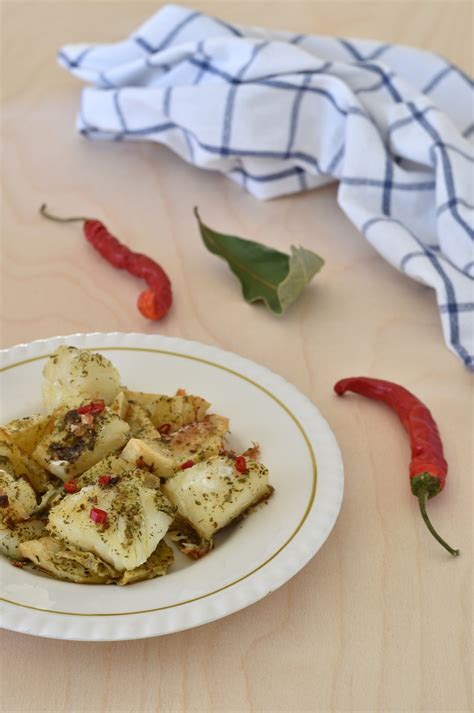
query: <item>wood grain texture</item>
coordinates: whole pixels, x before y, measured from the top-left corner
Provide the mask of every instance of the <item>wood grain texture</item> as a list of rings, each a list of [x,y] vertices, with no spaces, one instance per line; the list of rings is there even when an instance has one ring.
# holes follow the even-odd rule
[[[65,42],[120,39],[158,8],[160,2],[2,2],[3,68],[3,177],[1,323],[1,346],[74,331],[139,331],[180,336],[215,344],[261,362],[294,383],[317,403],[337,434],[346,464],[346,490],[341,515],[325,547],[290,583],[252,607],[220,621],[179,634],[137,642],[93,644],[50,641],[4,632],[2,646],[3,712],[8,713],[198,713],[287,713],[347,711],[460,712],[471,710],[471,684],[472,394],[469,375],[444,345],[433,292],[400,275],[376,254],[337,208],[333,187],[261,204],[221,176],[191,168],[162,147],[145,144],[87,143],[73,132],[81,84],[56,67],[55,52]],[[472,6],[470,2],[246,1],[203,0],[194,6],[228,20],[322,34],[367,37],[419,46],[441,52],[469,72],[472,68]],[[331,386],[339,377],[365,372],[401,382],[428,402],[441,427],[451,471],[447,490],[429,505],[432,517],[444,537],[463,550],[460,559],[451,559],[431,540],[421,521],[407,482],[408,445],[395,417],[376,404],[357,398],[338,401]],[[241,300],[238,285],[225,266],[201,247],[191,209],[195,203],[210,225],[287,250],[292,242],[304,243],[326,257],[326,266],[306,295],[281,319]],[[160,260],[172,275],[176,299],[172,314],[160,325],[147,324],[134,309],[138,283],[100,262],[85,243],[77,226],[54,226],[40,220],[36,209],[44,200],[63,214],[81,212],[101,218],[126,242]]]

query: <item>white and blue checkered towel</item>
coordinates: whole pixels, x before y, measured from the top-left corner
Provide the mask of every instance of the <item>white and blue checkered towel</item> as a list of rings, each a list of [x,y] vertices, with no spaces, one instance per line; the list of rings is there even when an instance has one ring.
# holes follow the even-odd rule
[[[473,157],[473,83],[463,72],[437,55],[413,49],[370,41],[299,35],[231,25],[180,6],[167,5],[124,41],[106,45],[66,45],[59,53],[59,62],[78,77],[94,85],[83,91],[78,123],[79,131],[90,138],[150,140],[164,143],[185,160],[201,168],[222,171],[260,199],[267,199],[339,181],[338,202],[344,212],[383,257],[408,276],[435,289],[446,342],[470,369],[474,370]]]

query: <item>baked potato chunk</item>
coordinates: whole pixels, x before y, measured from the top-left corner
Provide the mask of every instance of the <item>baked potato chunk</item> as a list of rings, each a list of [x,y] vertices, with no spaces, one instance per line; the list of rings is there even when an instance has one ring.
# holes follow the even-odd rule
[[[53,537],[63,540],[73,548],[93,553],[109,564],[118,572],[134,569],[146,562],[166,533],[174,517],[175,509],[164,496],[159,488],[159,480],[146,471],[137,469],[112,479],[104,484],[98,483],[84,486],[80,491],[64,497],[61,502],[50,510],[47,528]]]
[[[11,527],[4,523],[0,523],[0,553],[10,558],[19,559],[23,557],[20,550],[20,544],[24,542],[39,538],[46,534],[46,521],[36,518],[30,519],[11,526]]]
[[[201,558],[208,554],[214,547],[214,540],[200,537],[189,523],[178,515],[175,519],[168,532],[167,536],[171,541],[176,543],[180,551],[192,559],[196,560]]]
[[[4,426],[2,430],[11,440],[11,442],[18,446],[24,453],[31,456],[47,425],[48,421],[47,416],[40,414],[33,415],[11,421]]]
[[[240,473],[235,466],[235,460],[226,456],[214,456],[187,469],[166,480],[163,486],[163,491],[167,497],[178,509],[179,516],[188,522],[202,539],[210,540],[214,534],[245,512],[249,507],[266,498],[271,494],[272,490],[268,483],[268,469],[261,464],[246,458],[246,473]]]
[[[34,565],[46,572],[62,580],[78,583],[91,584],[106,584],[111,583],[119,576],[112,567],[91,552],[86,552],[74,548],[55,538],[47,536],[39,539],[24,542],[19,545],[21,556],[32,561]]]
[[[146,410],[155,428],[159,428],[165,425],[170,425],[169,433],[177,430],[183,426],[203,419],[210,405],[206,400],[198,396],[189,395],[182,393],[172,396],[131,391],[126,390],[125,394],[129,402],[137,404]]]
[[[159,437],[159,432],[152,422],[147,411],[137,403],[129,402],[124,392],[122,390],[114,400],[110,407],[112,411],[118,415],[130,425],[130,437],[141,438],[149,438],[153,439]]]
[[[45,496],[53,487],[49,480],[48,474],[34,461],[16,445],[8,440],[6,436],[0,432],[0,520],[8,525],[28,519],[34,513],[38,511],[42,501],[41,495]]]
[[[122,452],[121,457],[142,467],[146,466],[152,469],[153,473],[163,478],[171,477],[186,461],[198,462],[218,453],[223,448],[224,436],[228,432],[229,422],[227,418],[216,415],[207,415],[203,420],[186,425],[168,436],[163,436],[159,439],[145,439],[131,438]]]
[[[46,470],[65,481],[84,472],[106,456],[122,447],[127,440],[130,428],[128,424],[108,408],[104,408],[100,412],[81,414],[77,409],[71,409],[67,406],[62,406],[53,413],[43,436],[32,455]]]
[[[0,521],[9,525],[15,523],[28,519],[35,511],[37,504],[36,494],[29,482],[22,476],[17,477],[15,472],[10,463],[5,456],[0,456]]]
[[[121,577],[115,582],[119,585],[124,585],[136,582],[150,579],[165,575],[174,560],[174,554],[170,547],[162,539],[155,550],[145,563],[132,570],[128,570],[124,571]]]
[[[108,406],[120,391],[120,375],[110,360],[100,354],[69,346],[62,345],[51,354],[43,370],[43,399],[47,412],[51,413],[63,404],[72,408],[86,400],[103,399]]]
[[[104,475],[119,476],[137,469],[135,465],[125,460],[118,455],[111,455],[104,458],[75,479],[77,484],[78,489],[80,489],[86,485],[96,484],[99,478]]]
[[[92,584],[108,584],[115,583],[119,585],[124,585],[165,575],[174,560],[174,556],[170,547],[163,541],[159,542],[158,546],[145,563],[134,569],[120,573],[93,553],[76,549],[55,538],[47,536],[33,540],[21,542],[18,548],[18,555],[14,556],[19,559],[29,559],[38,568],[60,579],[77,583]]]
[[[41,494],[45,493],[51,488],[51,478],[48,472],[43,468],[31,457],[17,445],[8,433],[0,428],[0,467],[2,464],[8,464],[16,478],[26,478],[36,493]]]

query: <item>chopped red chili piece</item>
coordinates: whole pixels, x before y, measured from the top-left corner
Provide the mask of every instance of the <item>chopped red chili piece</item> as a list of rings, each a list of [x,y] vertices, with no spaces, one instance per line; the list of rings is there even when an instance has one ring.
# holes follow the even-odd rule
[[[157,429],[160,434],[163,435],[167,435],[170,433],[171,429],[171,424],[169,423],[164,423]]]
[[[193,460],[187,460],[180,466],[181,468],[181,470],[184,470],[193,467],[194,463]]]
[[[108,516],[107,512],[101,509],[97,508],[92,508],[90,512],[90,519],[94,521],[97,524],[106,524],[108,520]]]
[[[246,460],[244,456],[238,456],[235,460],[235,467],[236,469],[239,473],[244,474],[247,472],[247,465]]]
[[[88,414],[92,414],[101,413],[105,408],[105,402],[102,400],[96,400],[98,401],[93,401],[78,408],[77,411],[79,415]]]
[[[108,474],[104,474],[98,478],[98,484],[102,486],[106,486],[115,485],[119,482],[119,477]]]
[[[78,487],[77,483],[75,479],[72,479],[64,483],[64,488],[68,493],[72,494],[78,491]]]
[[[7,508],[9,505],[9,500],[8,496],[4,493],[1,493],[0,496],[0,507],[3,508]]]
[[[24,566],[24,562],[17,560],[12,559],[11,562],[12,565],[18,568],[23,568]]]

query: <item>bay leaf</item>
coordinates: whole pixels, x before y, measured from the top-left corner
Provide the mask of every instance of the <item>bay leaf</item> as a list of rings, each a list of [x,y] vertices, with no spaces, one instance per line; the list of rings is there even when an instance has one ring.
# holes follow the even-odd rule
[[[297,298],[324,264],[323,258],[306,248],[291,246],[291,255],[286,254],[257,242],[217,232],[212,229],[201,221],[197,208],[194,208],[203,242],[209,251],[227,261],[230,268],[240,281],[244,298],[250,303],[262,300],[273,313],[282,314]]]

